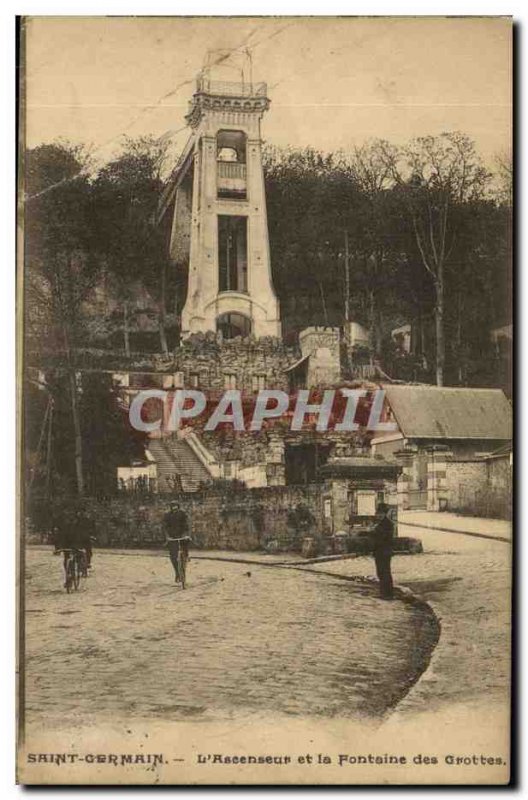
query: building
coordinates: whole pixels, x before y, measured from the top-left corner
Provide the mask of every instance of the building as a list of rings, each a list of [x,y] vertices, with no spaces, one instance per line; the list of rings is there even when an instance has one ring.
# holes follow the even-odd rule
[[[225,54],[210,54],[198,76],[186,119],[190,130],[190,137],[160,199],[158,223],[165,232],[172,267],[185,277],[184,301],[181,313],[182,340],[165,375],[156,380],[165,389],[189,388],[202,390],[210,396],[235,388],[247,397],[263,389],[279,389],[295,394],[299,389],[336,386],[350,379],[371,388],[387,378],[372,354],[369,332],[352,320],[342,327],[310,327],[300,332],[297,346],[286,346],[281,337],[280,309],[272,283],[262,156],[261,121],[270,104],[266,84],[253,82],[250,65]],[[432,486],[431,473],[442,476],[437,463],[429,467],[431,453],[438,463],[439,450],[461,459],[492,452],[509,441],[511,434],[511,409],[502,391],[445,388],[387,385],[386,417],[396,420],[396,433],[372,440],[373,454],[392,459],[397,450],[404,466],[399,484],[400,505],[422,506],[439,503],[439,485]],[[321,469],[337,457],[349,457],[358,452],[357,440],[348,433],[279,430],[248,433],[212,435],[196,426],[191,437],[165,431],[152,437],[150,449],[157,463],[157,484],[160,491],[171,491],[177,485],[190,492],[217,479],[238,479],[255,488],[308,484],[323,480]],[[393,336],[406,354],[412,345],[410,325],[393,330]],[[129,396],[138,390],[142,376],[120,376],[122,391]],[[223,81],[218,64],[234,68],[239,80]]]
[[[431,510],[454,509],[456,491],[462,485],[472,486],[479,482],[484,457],[510,444],[512,436],[512,408],[502,390],[406,385],[384,385],[385,395],[384,420],[395,422],[395,432],[371,439],[374,455],[397,456],[405,467],[399,487],[401,507],[409,508],[427,508]]]
[[[262,157],[261,118],[269,107],[266,84],[247,81],[243,65],[237,82],[218,80],[218,69],[209,56],[205,66],[198,76],[186,119],[191,131],[190,138],[165,190],[160,207],[159,222],[168,230],[169,250],[174,265],[188,262],[188,281],[186,301],[182,313],[182,336],[198,332],[219,331],[226,338],[253,334],[257,337],[281,335],[279,304],[272,284]]]

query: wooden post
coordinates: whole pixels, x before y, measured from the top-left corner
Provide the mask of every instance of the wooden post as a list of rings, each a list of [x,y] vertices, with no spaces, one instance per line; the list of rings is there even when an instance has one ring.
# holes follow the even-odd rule
[[[53,398],[50,398],[50,408],[48,424],[47,444],[46,463],[46,496],[49,500],[51,481],[51,461],[52,439],[53,410]]]
[[[128,322],[128,301],[125,299],[123,307],[123,317],[124,335],[125,355],[130,358],[130,342]]]
[[[345,228],[344,234],[345,242],[345,321],[348,323],[350,319],[350,274],[349,251],[349,243],[348,232]]]

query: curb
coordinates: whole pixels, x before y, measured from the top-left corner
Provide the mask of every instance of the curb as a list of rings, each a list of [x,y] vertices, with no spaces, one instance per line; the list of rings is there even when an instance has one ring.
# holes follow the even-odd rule
[[[492,535],[475,532],[466,531],[458,529],[440,527],[429,525],[410,522],[404,522],[400,520],[398,522],[398,527],[403,525],[404,526],[419,528],[423,530],[427,530],[457,534],[478,538],[500,541],[507,543],[511,543],[511,539],[506,537]]]
[[[403,591],[409,594],[410,599],[414,602],[426,606],[434,618],[438,633],[437,639],[431,651],[429,660],[425,668],[416,681],[409,689],[405,695],[393,709],[388,713],[387,718],[405,714],[412,706],[415,695],[424,689],[424,684],[431,683],[436,683],[435,670],[436,663],[443,652],[441,646],[443,629],[442,622],[442,618],[437,612],[434,605],[424,600],[413,593],[409,590],[403,587]]]

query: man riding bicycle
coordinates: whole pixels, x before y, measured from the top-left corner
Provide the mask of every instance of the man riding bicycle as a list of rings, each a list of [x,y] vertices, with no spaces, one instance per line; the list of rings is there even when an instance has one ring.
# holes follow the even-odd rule
[[[184,572],[186,563],[189,559],[189,547],[191,539],[188,533],[188,523],[187,516],[180,506],[178,502],[172,502],[167,513],[164,518],[163,523],[163,527],[170,558],[175,574],[175,582],[180,582],[184,584],[185,575]]]
[[[94,526],[93,522],[82,509],[76,511],[75,520],[76,527],[79,532],[78,539],[85,554],[88,568],[91,568],[91,564],[93,552],[93,541],[95,540],[94,531]]]
[[[63,553],[63,564],[65,572],[67,568],[68,560],[71,554],[78,554],[84,567],[83,571],[86,573],[86,569],[90,568],[93,549],[93,542],[87,520],[82,511],[78,511],[72,515],[63,514],[56,520],[54,532],[54,554]]]

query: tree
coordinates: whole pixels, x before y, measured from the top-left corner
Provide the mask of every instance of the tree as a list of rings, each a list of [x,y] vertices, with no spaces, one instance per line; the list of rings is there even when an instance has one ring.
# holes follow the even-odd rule
[[[81,397],[84,443],[84,458],[87,469],[86,490],[90,495],[105,496],[115,493],[117,477],[117,467],[130,464],[134,459],[143,459],[148,435],[133,429],[128,418],[128,409],[124,407],[120,401],[119,395],[112,385],[111,376],[107,374],[85,373],[83,377],[83,389]]]
[[[270,242],[275,286],[281,302],[283,325],[287,338],[292,328],[296,331],[313,324],[340,325],[353,320],[370,328],[372,351],[379,353],[382,347],[384,325],[401,323],[402,306],[407,305],[407,293],[401,290],[403,266],[401,262],[400,199],[395,197],[390,172],[384,162],[377,142],[369,142],[351,153],[324,154],[313,150],[267,149],[264,161]]]
[[[166,145],[150,137],[141,137],[137,139],[126,138],[123,152],[99,171],[93,186],[95,217],[99,239],[99,244],[107,268],[116,282],[122,308],[122,326],[125,354],[130,356],[130,304],[134,282],[139,280],[158,301],[158,310],[160,345],[163,353],[168,354],[166,330],[167,286],[167,269],[168,259],[162,235],[154,220],[156,208],[162,188],[161,172],[165,155]]]
[[[307,325],[314,324],[341,325],[346,315],[349,296],[346,292],[347,273],[343,266],[345,247],[345,230],[356,232],[354,209],[357,205],[358,196],[350,176],[337,165],[334,156],[308,148],[302,150],[269,148],[264,153],[264,164],[269,232],[274,283],[281,302],[281,311],[286,338]]]
[[[25,191],[26,199],[24,237],[25,273],[27,277],[26,314],[31,317],[36,301],[46,320],[47,339],[39,344],[63,350],[66,360],[74,435],[74,447],[78,494],[84,493],[81,422],[79,412],[75,351],[82,338],[83,322],[80,311],[83,301],[96,283],[99,265],[95,256],[91,188],[88,173],[88,156],[82,148],[68,143],[58,142],[50,145],[43,145],[27,151],[25,169]]]
[[[38,389],[35,382],[28,381],[25,392],[25,434],[27,479],[34,497],[48,500],[71,496],[76,487],[76,467],[71,445],[71,413],[67,370],[61,367],[46,371],[46,384]],[[106,496],[116,493],[116,467],[130,464],[133,460],[143,459],[147,435],[132,428],[128,418],[128,412],[121,402],[117,391],[113,388],[110,374],[83,372],[78,394],[79,414],[83,444],[82,451],[85,495]],[[51,422],[48,409],[50,401],[53,409]]]
[[[440,386],[444,384],[445,355],[445,268],[454,246],[457,234],[456,209],[465,203],[474,201],[482,197],[489,178],[476,152],[475,145],[469,137],[461,133],[453,132],[434,137],[430,136],[417,138],[404,148],[395,148],[387,142],[380,142],[380,148],[385,162],[399,191],[408,213],[423,266],[432,280],[435,294],[436,383]]]
[[[391,305],[387,302],[391,284],[391,275],[395,262],[393,257],[396,232],[394,220],[396,212],[394,195],[391,189],[391,174],[378,141],[374,140],[354,149],[348,162],[351,178],[360,193],[359,202],[359,225],[361,232],[361,237],[358,243],[363,267],[363,281],[367,297],[367,315],[369,324],[372,352],[381,353],[383,331],[382,314],[384,306]]]
[[[513,166],[511,154],[507,151],[502,151],[495,156],[496,188],[496,192],[499,203],[511,208],[513,204]]]

